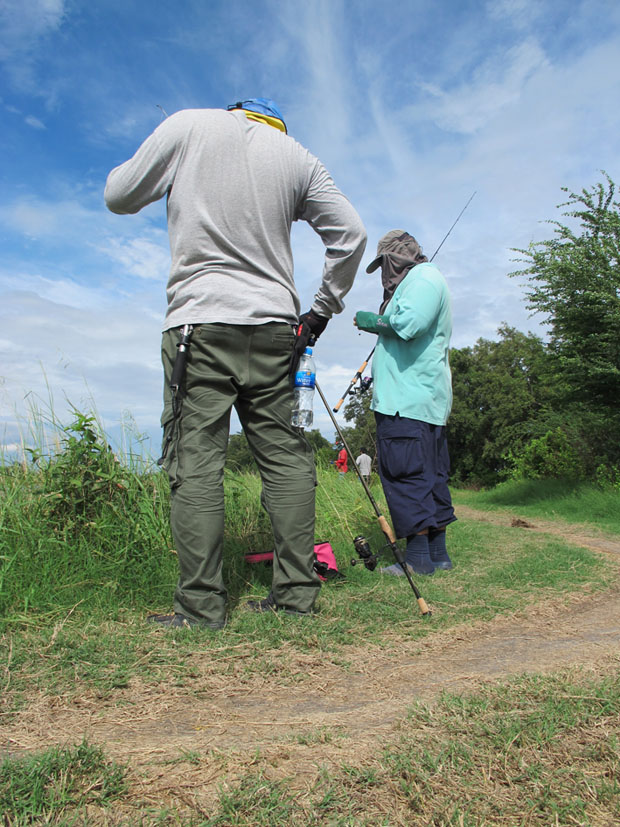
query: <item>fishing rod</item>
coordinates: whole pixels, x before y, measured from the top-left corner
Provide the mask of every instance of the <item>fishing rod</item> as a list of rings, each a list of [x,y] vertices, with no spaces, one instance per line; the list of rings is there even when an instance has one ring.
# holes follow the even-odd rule
[[[413,580],[401,549],[397,545],[395,536],[387,520],[381,512],[355,460],[350,448],[317,382],[315,387],[329,415],[341,441],[345,449],[374,510],[380,527],[397,561],[407,578],[417,600],[422,616],[430,616],[431,612]],[[372,557],[369,548],[367,553],[361,549],[363,538],[359,537],[353,542],[365,563]],[[372,565],[373,569],[376,562]]]
[[[336,414],[346,398],[352,391],[355,385],[360,378],[364,369],[365,369],[373,355],[377,345],[375,345],[352,379],[346,390],[333,409]],[[462,216],[473,199],[477,191],[474,191],[439,245],[431,257],[430,262],[432,262]]]
[[[465,205],[439,245],[430,260],[431,263],[435,257],[454,228],[469,205],[473,199],[476,193],[475,190]]]
[[[375,345],[366,359],[359,368],[345,392],[334,407],[332,412],[337,413],[346,398],[352,391],[355,385],[362,375],[362,373],[368,364],[374,353],[376,346]]]

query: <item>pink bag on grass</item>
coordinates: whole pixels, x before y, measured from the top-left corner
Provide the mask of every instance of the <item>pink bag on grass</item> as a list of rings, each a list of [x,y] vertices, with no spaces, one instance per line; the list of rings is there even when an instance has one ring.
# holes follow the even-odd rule
[[[315,560],[313,566],[319,577],[323,581],[335,579],[344,579],[344,575],[339,572],[335,556],[330,542],[321,542],[314,545]],[[262,562],[268,564],[272,563],[274,553],[273,551],[265,552],[246,553],[245,558],[246,562],[254,564]]]

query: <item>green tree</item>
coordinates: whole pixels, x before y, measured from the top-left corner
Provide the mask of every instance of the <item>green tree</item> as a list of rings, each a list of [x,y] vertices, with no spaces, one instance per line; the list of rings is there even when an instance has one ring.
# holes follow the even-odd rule
[[[373,461],[373,467],[376,467],[376,428],[374,414],[370,407],[372,399],[372,389],[350,396],[343,412],[345,421],[354,423],[341,429],[355,459],[364,449]],[[339,436],[335,434],[336,442]]]
[[[532,333],[525,334],[504,324],[498,331],[498,342],[480,338],[474,346],[451,350],[450,358],[454,396],[452,411],[448,424],[448,438],[453,478],[462,482],[476,482],[492,486],[502,478],[510,466],[508,455],[516,456],[530,440],[542,436],[554,423],[554,401],[558,394],[544,342]]]
[[[453,479],[462,482],[470,481],[493,485],[512,467],[507,455],[513,456],[534,437],[542,436],[552,425],[553,378],[549,376],[545,346],[541,339],[533,334],[524,334],[504,324],[499,330],[499,342],[480,339],[475,346],[452,350],[450,358],[452,371],[454,400],[448,427],[448,436]],[[341,429],[355,457],[364,447],[374,460],[376,433],[374,415],[370,409],[371,391],[350,397],[344,411],[345,420],[353,425]]]
[[[617,408],[620,395],[620,203],[617,199],[615,183],[605,172],[605,181],[576,194],[563,187],[569,199],[557,208],[568,208],[561,215],[571,219],[571,226],[556,220],[549,221],[554,227],[554,238],[531,244],[527,250],[515,250],[523,256],[518,260],[527,266],[509,275],[527,278],[528,307],[544,315],[550,330],[550,352],[555,360],[555,370],[565,383],[563,402],[571,418],[579,418],[590,467],[602,458],[617,460],[620,455],[620,415]]]

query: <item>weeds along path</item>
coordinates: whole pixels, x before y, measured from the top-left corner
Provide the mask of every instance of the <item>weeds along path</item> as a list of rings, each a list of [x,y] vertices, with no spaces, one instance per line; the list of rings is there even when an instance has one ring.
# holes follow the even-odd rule
[[[200,784],[207,784],[252,763],[258,753],[282,776],[316,776],[319,765],[339,764],[376,752],[379,740],[394,736],[408,706],[417,700],[432,702],[441,691],[466,692],[480,685],[524,672],[546,673],[577,665],[592,670],[617,665],[620,648],[620,585],[597,595],[580,594],[524,608],[522,612],[431,634],[422,641],[403,641],[396,633],[381,647],[362,647],[346,653],[347,667],[318,655],[289,651],[286,671],[266,675],[243,673],[244,643],[230,654],[237,671],[227,675],[214,671],[207,659],[195,661],[200,673],[190,686],[176,687],[173,680],[152,687],[137,683],[103,701],[93,693],[66,699],[41,695],[0,730],[0,740],[14,749],[39,749],[59,743],[75,743],[85,736],[92,742],[102,744],[111,756],[129,761],[143,773],[147,786],[156,781],[154,766],[171,782],[194,772],[188,763],[162,768],[162,762],[179,762],[179,756],[187,752],[219,755],[206,774],[203,766]],[[566,532],[559,525],[535,522],[535,530],[556,535],[620,559],[620,543],[569,527]],[[459,507],[461,517],[511,524],[512,517]],[[412,603],[412,622],[423,622]],[[514,530],[530,530],[517,523]]]

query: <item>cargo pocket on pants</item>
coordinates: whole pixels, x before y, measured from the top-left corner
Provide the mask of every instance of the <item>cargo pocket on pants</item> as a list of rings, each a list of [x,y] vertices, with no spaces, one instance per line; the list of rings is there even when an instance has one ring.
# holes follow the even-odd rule
[[[159,463],[167,473],[170,481],[171,488],[176,488],[180,484],[179,465],[179,439],[181,423],[181,417],[174,418],[171,411],[165,411],[162,417],[163,436],[162,443],[162,453]]]
[[[407,480],[420,477],[423,473],[424,468],[423,453],[423,446],[420,439],[409,437],[395,437],[381,440],[380,451],[380,460],[383,472],[386,477],[395,481]]]

